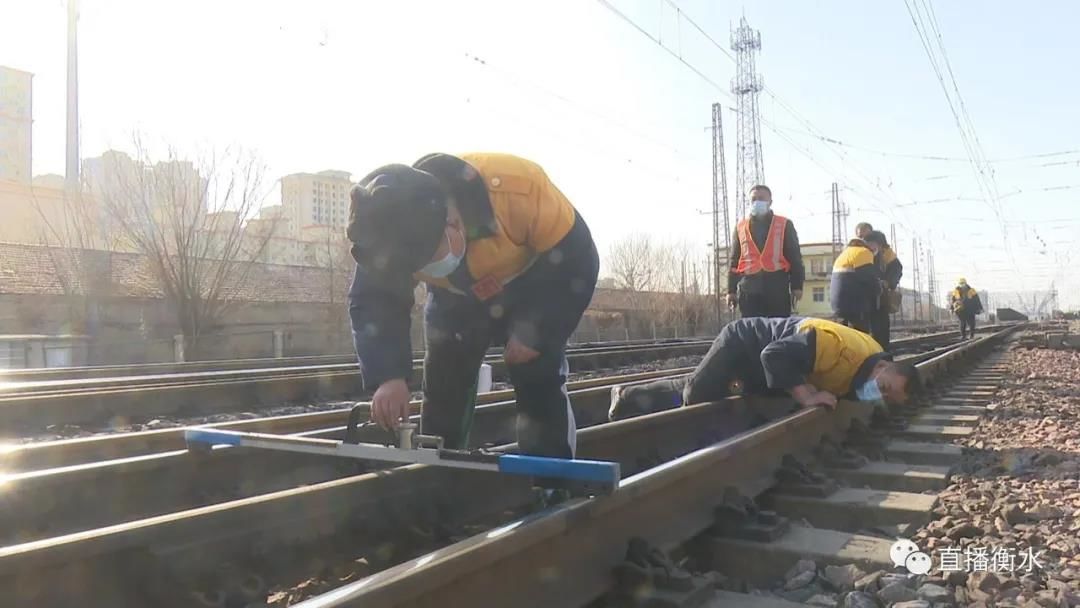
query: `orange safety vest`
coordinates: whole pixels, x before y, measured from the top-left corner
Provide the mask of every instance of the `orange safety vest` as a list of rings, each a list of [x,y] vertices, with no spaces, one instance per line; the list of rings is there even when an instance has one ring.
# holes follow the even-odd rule
[[[784,255],[783,250],[787,222],[787,218],[774,214],[763,249],[764,255],[758,248],[753,239],[749,219],[744,219],[739,222],[737,229],[740,246],[740,258],[735,273],[743,275],[752,275],[761,272],[775,272],[779,270],[786,272],[790,271],[790,264]]]

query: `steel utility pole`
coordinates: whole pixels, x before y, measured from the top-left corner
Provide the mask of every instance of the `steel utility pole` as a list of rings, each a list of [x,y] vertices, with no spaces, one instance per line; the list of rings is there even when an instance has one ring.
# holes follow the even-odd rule
[[[79,171],[80,167],[78,108],[77,26],[78,14],[78,0],[68,0],[67,13],[67,91],[66,126],[66,152],[65,187],[70,191],[75,191],[79,189],[80,183]]]
[[[896,253],[895,249],[898,246],[896,234],[895,224],[890,224],[890,244],[894,249],[894,253]],[[902,292],[902,288],[898,284],[897,288],[901,294],[900,301],[900,307],[897,313],[902,322],[904,319],[904,312]]]
[[[730,251],[731,228],[729,222],[727,185],[722,123],[722,105],[715,102],[712,106],[712,142],[713,164],[712,170],[713,186],[712,212],[713,216],[713,278],[716,315],[718,327],[722,322],[724,303],[721,293],[722,277],[727,275],[722,270],[721,250],[727,255]],[[723,250],[719,247],[723,242]]]
[[[915,290],[914,291],[914,309],[913,320],[918,321],[921,317],[921,293],[922,285],[919,264],[919,243],[917,238],[913,238],[913,250],[912,254],[913,260],[913,277]]]
[[[933,259],[932,249],[928,247],[926,254],[927,262],[928,285],[929,303],[930,307],[929,314],[932,322],[937,321],[938,317],[936,307],[938,301],[937,296],[936,274]]]
[[[835,261],[843,245],[844,239],[841,217],[838,184],[833,181],[831,189],[831,206],[832,228],[832,259]]]

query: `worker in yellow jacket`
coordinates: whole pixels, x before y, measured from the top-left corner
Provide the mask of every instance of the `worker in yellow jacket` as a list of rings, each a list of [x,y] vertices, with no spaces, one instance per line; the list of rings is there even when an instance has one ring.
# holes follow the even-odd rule
[[[836,258],[832,271],[830,290],[832,310],[840,322],[865,333],[870,333],[871,317],[876,308],[881,291],[881,273],[875,261],[876,246],[858,238],[851,240]]]
[[[983,311],[981,301],[975,289],[969,286],[965,278],[960,278],[956,288],[950,293],[950,301],[952,310],[959,320],[962,339],[975,336],[975,330],[976,316]]]
[[[871,334],[884,350],[889,350],[891,339],[891,314],[899,312],[900,308],[901,296],[899,289],[899,283],[903,273],[903,265],[887,241],[885,236],[881,231],[872,230],[865,238],[867,245],[873,249],[875,254],[875,262],[880,273],[881,289],[879,297],[870,318]]]
[[[862,401],[901,404],[922,389],[917,368],[906,362],[896,362],[867,334],[825,319],[797,317],[781,318],[741,318],[726,325],[694,372],[685,377],[613,388],[609,416],[614,420],[692,404],[714,401],[732,395],[739,384],[743,394],[770,395],[790,395],[803,407],[825,406],[834,407],[839,396]]]
[[[352,189],[348,233],[357,267],[348,298],[354,341],[365,386],[374,391],[371,409],[373,421],[390,428],[408,417],[411,394],[408,383],[413,368],[410,327],[414,287],[421,281],[429,288],[425,312],[426,343],[423,384],[422,433],[441,436],[449,448],[467,448],[477,386],[478,370],[490,344],[505,344],[504,357],[517,399],[519,443],[524,454],[569,458],[575,453],[575,423],[566,390],[566,345],[591,299],[600,263],[590,231],[581,215],[536,163],[510,154],[476,153],[460,155],[430,154],[410,166],[396,164],[377,168]]]

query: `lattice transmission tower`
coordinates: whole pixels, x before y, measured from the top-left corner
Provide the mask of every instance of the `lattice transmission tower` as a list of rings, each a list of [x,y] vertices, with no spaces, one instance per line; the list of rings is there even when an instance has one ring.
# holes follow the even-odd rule
[[[731,47],[736,53],[736,73],[730,86],[737,101],[737,125],[736,184],[738,192],[736,215],[741,219],[747,215],[748,191],[753,185],[764,182],[759,103],[759,94],[763,87],[763,81],[756,71],[756,56],[761,48],[760,32],[751,29],[744,16],[731,33]]]

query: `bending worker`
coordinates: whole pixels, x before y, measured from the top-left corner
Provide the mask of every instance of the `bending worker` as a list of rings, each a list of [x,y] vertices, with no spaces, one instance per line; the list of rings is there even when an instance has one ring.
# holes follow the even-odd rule
[[[674,408],[682,405],[715,401],[733,394],[736,383],[742,384],[742,393],[760,395],[789,394],[803,407],[825,406],[834,408],[838,397],[853,397],[863,401],[881,401],[899,405],[921,388],[918,370],[908,362],[895,362],[868,335],[825,319],[790,317],[786,318],[747,318],[734,321],[725,326],[697,368],[687,377],[613,388],[609,417],[613,420]]]
[[[969,335],[974,338],[975,332],[976,315],[983,311],[981,301],[975,289],[971,288],[964,278],[960,278],[957,286],[950,294],[951,307],[960,322],[961,339],[966,339]]]
[[[801,299],[805,275],[798,236],[792,222],[788,219],[773,213],[771,189],[763,185],[756,185],[749,191],[752,202],[749,218],[742,219],[737,225],[729,257],[728,305],[733,308],[737,303],[742,317],[786,317],[791,314],[793,303]]]
[[[876,307],[872,313],[870,319],[871,335],[887,352],[890,348],[891,334],[891,314],[899,312],[901,299],[898,287],[903,271],[902,264],[888,243],[884,234],[879,231],[871,231],[865,238],[868,246],[876,248],[875,261],[881,276],[881,282],[882,290]]]
[[[348,298],[353,334],[365,386],[374,389],[371,411],[373,421],[390,428],[409,417],[411,359],[410,312],[418,280],[429,288],[425,311],[426,345],[423,384],[422,433],[443,437],[447,448],[467,448],[480,365],[490,343],[505,344],[504,356],[518,404],[517,434],[523,454],[569,458],[575,453],[575,423],[566,391],[566,344],[592,297],[599,266],[597,250],[585,221],[537,164],[508,154],[477,153],[461,155],[431,154],[410,165],[385,165],[366,176],[352,190],[348,233],[357,267]]]
[[[879,245],[856,238],[851,240],[836,258],[832,272],[830,289],[832,310],[842,324],[869,334],[871,316],[876,308],[881,289],[881,274],[875,262],[875,258]]]
[[[871,234],[874,230],[871,224],[866,222],[861,222],[856,225],[855,229],[856,233],[856,238],[864,240]]]

